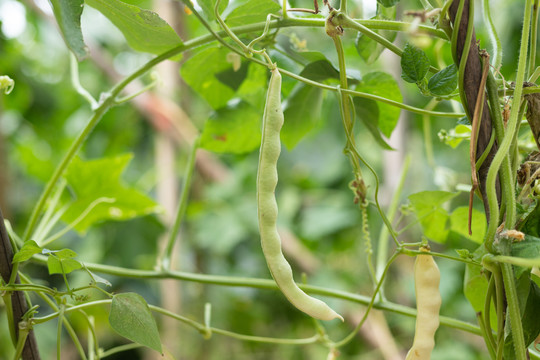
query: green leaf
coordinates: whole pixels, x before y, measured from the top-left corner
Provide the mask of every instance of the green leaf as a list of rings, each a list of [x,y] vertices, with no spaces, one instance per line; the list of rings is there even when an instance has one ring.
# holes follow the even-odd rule
[[[48,253],[49,255],[47,261],[48,268],[49,274],[67,274],[75,270],[82,268],[81,263],[73,259],[77,254],[73,250],[69,249],[64,249],[57,251],[49,251],[44,248],[43,253]]]
[[[385,49],[385,47],[379,43],[360,32],[359,32],[355,41],[355,46],[358,53],[365,62],[369,65],[373,64],[378,59],[380,55]],[[378,20],[395,20],[396,16],[396,11],[395,7],[387,8],[378,4],[377,9],[377,15],[371,19]],[[398,33],[394,31],[377,30],[372,30],[393,43]]]
[[[424,231],[424,235],[434,241],[442,243],[446,241],[447,236],[449,232],[449,216],[447,211],[441,206],[446,202],[457,196],[458,193],[453,193],[442,191],[424,191],[408,196],[411,204],[415,210],[417,218],[422,226]]]
[[[213,152],[222,153],[234,153],[238,154],[252,151],[260,145],[261,134],[260,121],[262,112],[256,109],[247,103],[242,101],[218,110],[206,123],[201,138],[201,147]]]
[[[315,87],[302,84],[297,85],[287,99],[285,106],[284,115],[285,121],[281,133],[281,139],[285,145],[289,150],[293,149],[296,145],[308,132],[314,128],[320,119],[320,115],[323,96],[322,89]]]
[[[12,263],[23,262],[29,259],[35,254],[41,253],[43,251],[42,250],[35,241],[31,240],[26,240],[20,250],[15,254],[13,258]]]
[[[244,4],[231,11],[231,12],[226,19],[226,23],[231,27],[266,21],[267,15],[272,13],[276,15],[281,8],[279,4],[271,0],[251,0]]]
[[[54,15],[58,24],[63,38],[68,47],[76,56],[79,61],[84,59],[88,54],[88,49],[84,42],[82,33],[80,20],[82,13],[84,4],[84,0],[50,0],[53,10]]]
[[[430,67],[429,60],[426,54],[420,49],[414,46],[409,43],[408,42],[405,46],[401,59],[402,75],[403,80],[412,83],[416,83],[424,79]]]
[[[331,78],[339,80],[339,71],[326,59],[321,59],[312,62],[305,66],[300,75],[314,81],[321,82]]]
[[[379,119],[380,113],[379,108],[377,102],[372,100],[358,97],[354,97],[353,100],[356,115],[362,122],[366,127],[373,137],[376,142],[385,150],[394,150],[386,141],[382,136],[379,127]]]
[[[120,177],[132,158],[131,153],[117,156],[85,161],[75,158],[70,165],[64,175],[75,197],[62,217],[62,220],[69,224],[76,220],[80,220],[75,226],[76,230],[83,234],[92,225],[100,221],[111,220],[121,221],[157,212],[161,209],[155,202],[146,195],[132,187],[126,186]]]
[[[488,282],[481,266],[479,266],[467,263],[465,271],[464,286],[464,295],[472,306],[475,312],[484,312],[484,307],[486,295],[488,287]],[[486,252],[485,247],[481,244],[474,253],[474,259],[479,261]],[[491,323],[495,330],[497,324],[496,313],[493,302],[490,305],[491,310],[490,312],[491,316],[490,317]]]
[[[215,19],[214,10],[216,1],[214,0],[198,0],[197,2],[201,7],[203,11],[207,18],[212,20]],[[220,14],[227,8],[229,1],[227,0],[221,0],[220,2],[219,9],[218,9]]]
[[[377,2],[385,7],[391,7],[396,5],[401,0],[377,0]]]
[[[92,272],[83,264],[82,265],[84,269],[95,283],[101,283],[107,286],[111,287],[112,285],[108,280]]]
[[[227,103],[235,94],[235,89],[220,80],[216,75],[232,69],[232,64],[228,63],[226,58],[230,50],[224,48],[212,47],[199,52],[186,61],[181,68],[181,74],[184,81],[209,103],[212,108],[217,109],[224,107]]]
[[[357,86],[355,90],[375,95],[399,102],[403,100],[400,90],[394,78],[389,74],[377,71],[369,73],[364,75],[361,82]],[[375,114],[363,114],[362,105],[373,108],[373,105],[365,105],[370,100],[364,101],[367,99],[357,100],[354,98],[355,106],[358,104],[357,115],[365,122],[369,120],[380,129],[383,135],[390,137],[398,121],[400,114],[400,109],[396,107],[380,102],[375,103],[378,109],[378,121],[371,120]]]
[[[479,244],[482,244],[487,225],[485,216],[482,212],[472,208],[472,222],[471,226],[472,230],[472,235],[469,235],[468,228],[468,207],[464,206],[455,209],[452,213],[450,217],[451,225],[451,230],[465,237],[470,240],[475,242]]]
[[[518,229],[524,233],[535,237],[540,238],[540,202],[538,202],[534,208],[523,215],[524,218],[521,222],[521,224]]]
[[[540,238],[532,236],[526,234],[524,240],[518,242],[512,243],[511,255],[515,257],[531,259],[540,257]],[[520,266],[514,266],[515,272],[516,277],[520,277],[525,271],[529,271],[528,269]]]
[[[148,347],[162,353],[162,346],[157,326],[154,318],[144,298],[138,294],[134,293],[122,293],[113,296],[109,318],[109,322],[112,328],[120,335],[134,342]]]
[[[457,73],[457,68],[455,64],[453,64],[436,73],[429,79],[428,86],[428,90],[433,94],[441,96],[450,94],[456,89],[458,80]]]
[[[122,32],[128,43],[134,50],[156,54],[160,54],[182,44],[182,40],[168,24],[154,12],[131,5],[118,0],[85,0],[86,3],[102,13]]]
[[[247,74],[244,80],[238,89],[236,95],[238,96],[253,106],[257,109],[261,109],[261,114],[265,103],[267,87],[268,77],[269,72],[267,68],[253,63],[249,63]]]

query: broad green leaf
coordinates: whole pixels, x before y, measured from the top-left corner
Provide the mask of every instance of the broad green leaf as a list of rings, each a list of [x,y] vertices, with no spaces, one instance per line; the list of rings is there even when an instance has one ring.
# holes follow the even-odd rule
[[[465,268],[464,289],[464,295],[472,306],[475,312],[484,312],[484,307],[486,295],[488,287],[488,283],[481,266],[473,265],[468,263]],[[493,302],[491,302],[490,307],[491,308],[490,315],[491,323],[495,329],[497,324],[496,313]],[[481,257],[486,253],[484,246],[482,244],[474,253],[474,259],[480,261]]]
[[[356,115],[362,122],[364,124],[375,140],[383,149],[390,150],[394,150],[386,141],[382,136],[379,127],[379,119],[380,113],[379,108],[377,102],[366,98],[354,97],[353,100]]]
[[[249,0],[248,2],[231,11],[231,12],[226,19],[226,23],[231,27],[245,25],[253,23],[266,21],[267,15],[271,13],[277,14],[281,7],[279,4],[271,0]]]
[[[217,110],[206,123],[201,138],[201,147],[213,152],[224,153],[234,153],[238,154],[252,151],[260,145],[261,133],[260,119],[263,111],[259,111],[245,102],[237,102],[236,104]]]
[[[105,16],[122,32],[128,43],[134,50],[156,54],[160,54],[182,44],[182,40],[168,24],[154,12],[131,5],[118,0],[84,0],[87,4],[93,7]]]
[[[314,128],[320,119],[320,115],[323,96],[323,91],[319,88],[303,84],[299,84],[289,96],[285,104],[284,116],[285,120],[281,133],[281,139],[285,145],[289,150],[293,149],[296,145],[308,132]]]
[[[109,317],[109,322],[112,328],[120,335],[134,342],[148,347],[162,353],[162,346],[157,326],[154,318],[144,298],[138,294],[134,293],[122,293],[113,296]]]
[[[236,94],[241,98],[253,106],[257,109],[261,109],[261,114],[265,103],[269,73],[268,69],[253,63],[249,63],[247,74],[244,80],[238,89]]]
[[[464,206],[455,209],[452,213],[450,217],[451,225],[451,230],[479,244],[482,244],[487,225],[485,216],[482,212],[477,210],[473,208],[472,213],[472,224],[471,222],[472,235],[469,235],[468,228],[468,207]]]
[[[72,223],[76,220],[80,221],[74,226],[76,230],[83,233],[92,225],[98,222],[108,220],[127,220],[157,212],[161,209],[155,202],[146,195],[132,187],[125,185],[121,178],[122,174],[132,158],[131,153],[118,156],[102,158],[97,160],[83,161],[76,157],[65,172],[65,177],[75,197],[62,217],[66,223]]]
[[[459,193],[453,193],[442,191],[424,191],[408,196],[411,204],[415,210],[417,218],[422,226],[425,236],[437,242],[445,243],[449,230],[449,216],[447,212],[442,206],[445,203],[455,197]]]
[[[306,65],[299,75],[315,81],[321,82],[330,78],[339,79],[339,72],[326,58],[317,60]]]
[[[412,83],[416,83],[424,79],[430,67],[429,59],[425,53],[420,49],[414,46],[409,43],[407,43],[404,49],[401,59],[402,75],[401,75],[404,81]]]
[[[216,1],[214,0],[197,0],[197,4],[199,4],[207,18],[210,19],[215,19],[214,9],[215,7]],[[220,14],[225,10],[228,5],[229,1],[227,0],[221,0],[219,6],[219,12]]]
[[[368,65],[374,63],[379,57],[385,48],[384,46],[360,32],[359,32],[356,38],[355,45],[357,52]],[[377,6],[377,15],[371,19],[378,20],[395,20],[396,16],[396,11],[395,7],[387,8],[379,4]],[[394,31],[377,30],[372,30],[393,43],[398,33]]]
[[[232,64],[226,61],[227,54],[230,52],[227,48],[211,47],[199,52],[187,60],[181,68],[181,74],[185,82],[209,103],[212,108],[217,109],[224,107],[227,103],[234,95],[236,89],[223,82],[216,76],[232,69]]]
[[[50,0],[53,10],[53,12],[65,42],[68,47],[76,56],[79,61],[83,59],[88,55],[88,50],[84,42],[82,33],[80,20],[82,13],[84,4],[84,0]]]
[[[524,240],[518,242],[512,243],[511,256],[517,257],[531,259],[540,257],[540,238],[532,236],[526,234]],[[520,277],[525,271],[529,271],[529,269],[519,266],[514,266],[516,277]]]
[[[20,250],[15,254],[13,258],[12,263],[23,262],[29,259],[35,254],[41,253],[42,251],[41,247],[34,241],[32,240],[26,240]]]
[[[363,76],[362,80],[357,86],[355,90],[361,92],[372,94],[398,102],[402,102],[402,95],[395,79],[390,75],[386,73],[377,71],[369,73]],[[378,122],[375,124],[386,137],[390,137],[398,121],[400,113],[400,109],[396,107],[380,102],[375,102],[378,109]],[[366,103],[364,100],[355,100],[355,107],[358,102],[359,106]],[[357,113],[362,119],[363,115],[361,109],[357,109]]]
[[[63,249],[58,251],[47,251],[49,254],[47,261],[48,268],[49,274],[67,274],[82,267],[81,263],[73,259],[77,254],[73,250],[69,249]],[[46,253],[44,248],[44,253]]]
[[[385,7],[391,7],[396,5],[401,0],[377,0],[377,2]]]
[[[458,80],[457,73],[457,68],[455,64],[452,64],[433,75],[429,80],[428,85],[428,89],[432,94],[441,96],[450,94],[456,89]]]

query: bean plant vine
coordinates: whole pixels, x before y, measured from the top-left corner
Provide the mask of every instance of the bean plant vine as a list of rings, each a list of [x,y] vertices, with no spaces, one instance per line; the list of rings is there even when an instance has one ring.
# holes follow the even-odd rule
[[[63,344],[69,341],[80,359],[99,359],[144,347],[166,354],[155,318],[169,318],[198,332],[202,338],[227,337],[232,341],[290,346],[322,346],[329,359],[335,359],[358,336],[373,310],[419,319],[407,359],[429,359],[433,346],[436,352],[438,324],[483,339],[484,359],[539,359],[540,254],[539,149],[540,88],[535,84],[540,71],[536,64],[539,0],[524,0],[517,62],[508,80],[502,76],[503,48],[488,0],[482,0],[480,18],[474,0],[423,0],[421,9],[409,9],[410,4],[396,0],[378,0],[375,17],[367,19],[360,17],[359,3],[347,1],[303,4],[257,0],[241,1],[175,1],[190,20],[199,22],[205,34],[182,40],[158,13],[118,0],[51,0],[52,13],[68,49],[72,92],[83,99],[90,116],[51,174],[22,228],[0,214],[1,246],[0,286],[13,359],[41,359],[35,329],[56,320],[56,358],[62,358]],[[264,83],[269,85],[265,108],[260,159],[256,197],[262,246],[269,270],[267,278],[206,274],[174,270],[175,246],[187,218],[201,149],[211,150],[216,143],[245,130],[250,124],[233,127],[222,138],[206,136],[208,124],[190,141],[178,205],[162,248],[156,255],[153,269],[91,263],[59,241],[75,230],[83,239],[87,229],[102,220],[125,220],[157,212],[157,205],[147,196],[121,183],[120,175],[131,159],[130,155],[85,161],[77,156],[104,116],[113,108],[134,101],[160,87],[160,79],[150,72],[167,60],[180,61],[180,73],[188,85],[196,87],[187,69],[206,51],[215,58],[220,51],[227,52],[227,61],[207,59],[222,82],[235,83],[234,93],[214,110],[238,100],[240,67],[264,71]],[[349,163],[348,196],[358,212],[358,228],[365,252],[350,256],[364,263],[370,283],[369,293],[310,284],[309,279],[296,283],[283,253],[277,223],[276,193],[282,117],[281,78],[297,86],[323,93],[334,102],[341,121],[342,154]],[[459,195],[459,191],[425,191],[410,195],[408,203],[401,206],[412,158],[406,157],[393,194],[383,194],[380,172],[357,139],[360,125],[381,149],[392,149],[387,141],[397,124],[400,112],[421,115],[427,167],[437,167],[431,135],[432,119],[441,118],[454,128],[439,133],[442,140],[452,145],[469,139],[469,158],[460,162],[470,164],[469,206],[451,230],[470,240],[486,220],[486,230],[474,251],[457,249],[455,254],[441,250],[448,221],[457,221],[457,210],[450,217],[446,203]],[[296,308],[317,319],[306,337],[263,336],[229,330],[213,325],[216,303],[201,304],[199,319],[151,303],[135,292],[112,292],[112,283],[103,277],[141,282],[174,280],[178,282],[283,293]],[[108,18],[134,50],[153,54],[149,60],[97,96],[85,88],[78,66],[92,59],[81,33],[81,16],[90,6]],[[476,315],[476,323],[440,314],[439,273],[433,260],[466,268],[465,291]],[[361,77],[350,66],[350,34],[356,34],[356,50],[399,61],[401,80],[426,100],[426,106],[407,105],[393,76],[366,65]],[[418,308],[387,299],[386,287],[395,275],[391,272],[406,258],[416,258],[415,280]],[[292,53],[279,44],[278,36],[289,29],[316,31],[327,52]],[[100,321],[108,322],[114,332],[132,342],[105,349],[101,344]],[[25,270],[30,263],[62,278],[60,287],[51,287]],[[17,79],[1,74],[0,87],[6,100],[17,91]],[[419,35],[436,41],[435,59],[415,40]],[[363,316],[354,319],[339,310],[363,307]],[[411,227],[420,227],[424,233],[412,241],[406,234]],[[74,274],[88,278],[88,286],[72,286]],[[109,172],[101,178],[107,185],[87,180],[102,169]],[[90,309],[106,309],[108,320],[95,318]],[[74,315],[84,318],[85,333],[71,322]],[[287,89],[284,123],[295,90]],[[85,189],[102,187],[101,195],[92,197]],[[336,311],[311,295],[329,298]],[[303,71],[294,71],[289,61],[302,63]],[[85,291],[91,289],[101,298],[87,298]],[[123,204],[119,194],[131,199],[135,205]],[[251,153],[259,145],[236,152]],[[208,100],[202,87],[194,90]],[[481,32],[488,35],[482,42],[476,35]],[[382,229],[373,230],[374,217]],[[314,107],[313,97],[302,100]],[[449,56],[443,57],[441,48],[447,48]],[[381,196],[391,198],[387,207]],[[481,289],[471,295],[472,286]]]

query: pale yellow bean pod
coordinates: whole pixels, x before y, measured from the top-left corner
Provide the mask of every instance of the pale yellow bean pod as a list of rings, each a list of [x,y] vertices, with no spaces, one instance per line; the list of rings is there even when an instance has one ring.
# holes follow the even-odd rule
[[[417,307],[417,314],[414,341],[412,346],[407,355],[406,360],[429,360],[435,344],[434,337],[439,325],[439,313],[442,300],[439,290],[440,276],[440,272],[436,263],[431,255],[418,255],[415,260],[414,271],[415,288]],[[422,251],[429,251],[423,248]]]
[[[284,119],[281,104],[281,75],[276,67],[272,72],[267,95],[262,128],[262,134],[257,179],[257,200],[259,227],[263,252],[269,269],[277,285],[292,305],[309,315],[320,320],[331,320],[335,318],[344,319],[322,301],[308,295],[299,288],[294,281],[291,267],[282,253],[281,240],[277,230],[277,221],[278,209],[275,197],[275,189],[278,181],[277,164],[281,149],[280,132]]]

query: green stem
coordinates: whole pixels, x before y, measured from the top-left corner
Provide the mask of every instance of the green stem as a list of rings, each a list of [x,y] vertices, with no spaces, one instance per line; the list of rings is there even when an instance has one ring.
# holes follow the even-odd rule
[[[19,336],[18,338],[14,356],[13,358],[14,360],[18,360],[21,358],[28,335],[30,331],[30,329],[26,326],[21,327],[19,329]]]
[[[495,285],[495,279],[493,275],[489,280],[488,289],[485,299],[484,303],[483,324],[479,322],[480,327],[483,328],[483,335],[485,339],[486,345],[493,359],[496,356],[495,351],[497,344],[493,336],[491,324],[490,320],[491,316],[491,302],[494,295]],[[480,312],[478,316],[483,317]]]
[[[496,176],[503,161],[509,152],[519,120],[518,116],[520,112],[523,83],[525,76],[527,57],[529,35],[531,19],[531,8],[532,0],[526,0],[525,10],[517,72],[511,111],[507,126],[507,131],[493,160],[489,169],[486,184],[486,189],[495,189]],[[505,229],[514,229],[516,212],[514,182],[511,181],[503,186],[508,186],[507,192],[513,196],[505,197],[506,205],[506,216]],[[489,200],[490,208],[490,219],[486,236],[486,244],[488,249],[492,249],[492,245],[498,224],[498,209],[494,200],[493,205]]]
[[[195,168],[197,150],[199,146],[199,137],[193,142],[188,161],[186,165],[184,180],[181,197],[173,226],[171,228],[168,240],[160,261],[158,261],[164,269],[170,269],[172,252],[187,208],[192,176]]]
[[[89,120],[87,124],[73,143],[61,162],[57,167],[48,182],[45,188],[33,210],[29,221],[23,235],[23,241],[28,240],[34,231],[37,221],[43,209],[55,186],[67,167],[86,139],[100,120],[105,112],[107,111],[112,104],[113,97],[111,95],[104,97],[99,106],[96,108],[94,113]],[[121,89],[117,89],[118,93]]]
[[[90,270],[94,272],[121,277],[137,279],[175,279],[181,281],[186,281],[223,286],[256,288],[261,289],[278,290],[277,286],[273,280],[269,279],[238,277],[233,277],[216,275],[200,274],[177,271],[165,271],[143,270],[124,268],[110,265],[87,263],[85,261],[85,266]],[[370,303],[370,297],[365,296],[354,293],[317,286],[297,283],[297,285],[303,290],[311,294],[325,296],[366,305]],[[412,317],[416,317],[416,309],[386,301],[384,302],[376,302],[373,306],[374,308]],[[457,319],[442,316],[440,320],[443,325],[462,330],[477,335],[481,335],[479,327]],[[47,262],[47,257],[40,255],[36,255],[31,259],[46,266]]]
[[[401,57],[403,53],[403,50],[382,36],[371,30],[369,28],[362,24],[353,20],[344,13],[336,12],[335,17],[335,24],[343,27],[344,28],[350,28],[360,32],[371,39],[382,45],[389,50],[393,52],[397,55]],[[436,67],[430,66],[430,72],[435,73],[439,71]]]
[[[61,304],[58,318],[57,333],[57,337],[56,341],[57,347],[56,349],[57,353],[57,360],[61,360],[61,352],[62,324],[64,317],[65,305]]]
[[[388,271],[391,265],[398,256],[400,252],[396,251],[390,258],[387,263],[385,268],[380,278],[373,294],[365,312],[361,320],[353,331],[343,339],[335,343],[335,348],[340,347],[345,345],[351,341],[355,337],[357,333],[363,325],[369,314],[374,305],[378,292],[382,285]]]
[[[534,0],[532,11],[532,21],[531,36],[530,44],[529,59],[529,68],[528,75],[532,75],[535,71],[536,63],[535,64],[536,58],[536,49],[538,25],[539,12],[540,0]]]
[[[493,337],[491,334],[491,338],[488,337],[491,333],[491,329],[486,329],[486,324],[485,326],[483,316],[481,312],[479,312],[475,315],[477,315],[477,322],[479,323],[482,333],[483,337],[489,352],[491,359],[495,359],[496,355],[495,350],[496,344],[492,344],[490,340],[494,338]]]
[[[394,192],[389,206],[387,212],[387,217],[389,222],[392,223],[396,215],[400,200],[404,184],[409,168],[411,161],[411,156],[407,155],[405,159],[397,186]],[[389,233],[386,225],[382,225],[378,241],[376,265],[376,278],[380,279],[384,271],[388,253],[388,240]],[[381,298],[384,298],[384,288],[380,289]]]
[[[508,304],[507,311],[510,321],[510,325],[516,358],[516,360],[527,360],[526,347],[524,340],[524,336],[519,305],[519,299],[517,293],[512,265],[504,263],[502,263],[501,267],[507,303]],[[504,239],[503,241],[508,241],[508,239]]]
[[[492,64],[495,69],[499,69],[502,63],[502,46],[498,35],[492,19],[491,12],[489,4],[489,0],[482,0],[482,11],[485,25],[487,23],[487,29],[491,43],[492,47],[492,53],[494,54]]]

